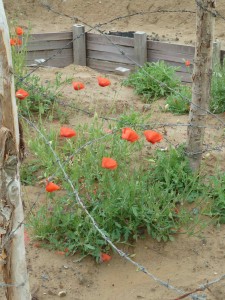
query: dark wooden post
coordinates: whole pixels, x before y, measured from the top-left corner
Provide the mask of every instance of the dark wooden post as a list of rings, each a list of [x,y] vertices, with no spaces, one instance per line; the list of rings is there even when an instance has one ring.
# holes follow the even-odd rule
[[[197,25],[196,36],[196,44],[193,75],[192,98],[192,102],[189,115],[189,125],[187,133],[188,134],[187,143],[187,152],[190,162],[191,168],[195,171],[199,170],[201,161],[205,129],[207,112],[209,106],[211,86],[212,68],[213,47],[214,33],[214,27],[215,19],[213,15],[215,8],[215,0],[196,0],[197,4],[197,17],[196,21]]]

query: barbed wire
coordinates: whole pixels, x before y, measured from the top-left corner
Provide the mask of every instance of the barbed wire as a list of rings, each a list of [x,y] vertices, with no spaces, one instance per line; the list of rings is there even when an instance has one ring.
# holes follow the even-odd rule
[[[125,16],[119,16],[111,19],[105,22],[97,24],[100,27],[107,25],[116,21],[139,15],[155,14],[160,13],[191,13],[195,14],[196,12],[191,10],[183,9],[178,10],[160,9],[156,9],[158,10],[150,11],[140,11],[124,15]],[[50,11],[58,15],[63,16],[64,16],[71,19],[71,20],[80,21],[84,24],[88,26],[90,25],[86,24],[85,23],[80,17],[76,16],[71,16],[67,14],[57,11],[55,9],[49,5],[42,2],[40,2],[41,5],[46,8]]]
[[[195,107],[210,115],[211,115],[223,124],[224,128],[225,127],[225,123],[223,120],[213,113],[206,109],[204,109],[200,106],[194,103],[188,98],[184,96],[178,91],[170,87],[165,83],[160,81],[143,69],[147,76],[156,82],[162,87],[165,87],[172,92],[174,92],[178,95],[184,100]],[[109,35],[106,35],[103,31],[98,28],[98,25],[92,26],[91,25],[86,23],[87,22],[82,22],[86,25],[89,26],[92,30],[94,29],[96,30],[110,42],[120,53],[135,65],[140,68],[142,68],[142,65],[141,65],[125,53],[120,47],[120,46],[115,43],[111,40]],[[42,3],[41,3],[42,5],[44,4]],[[45,7],[47,6],[45,5],[44,5]],[[197,1],[199,0],[195,0]]]
[[[212,281],[205,284],[200,285],[200,287],[194,291],[190,293],[186,293],[182,290],[160,279],[153,274],[149,272],[146,268],[133,260],[124,252],[116,247],[110,239],[98,226],[95,220],[89,212],[86,207],[79,195],[78,191],[74,188],[73,184],[65,170],[62,163],[52,147],[50,141],[48,141],[44,134],[38,129],[36,125],[29,120],[22,116],[23,119],[33,128],[34,128],[48,146],[49,147],[58,166],[61,170],[63,174],[65,179],[70,186],[72,190],[77,203],[81,206],[84,211],[91,221],[96,230],[99,232],[102,237],[119,255],[127,260],[134,265],[141,271],[147,275],[159,284],[180,294],[183,294],[175,300],[182,299],[189,297],[194,300],[199,300],[204,298],[205,300],[205,295],[193,295],[197,292],[206,290],[209,286],[219,282],[225,278],[225,274],[216,279]],[[206,110],[203,110],[208,113],[214,117],[220,122],[224,125],[225,123],[223,120],[219,118],[214,114]],[[80,151],[87,146],[92,144],[94,141],[89,141],[84,145],[80,148],[75,151]],[[121,53],[136,64],[137,66],[142,67],[138,63],[133,60],[126,55],[123,50],[120,49]],[[173,124],[173,126],[195,126],[190,124]],[[168,123],[162,124],[159,125],[163,127],[172,125]],[[157,80],[161,86],[167,86],[167,85]],[[23,79],[24,81],[31,73],[26,75]],[[98,30],[102,35],[106,36],[104,33]],[[98,139],[103,139],[106,135]],[[9,285],[5,284],[3,285],[7,287]],[[109,39],[112,44],[116,45]],[[188,102],[191,103],[189,99],[188,98]],[[23,223],[21,221],[20,227]],[[100,25],[96,25],[96,28]],[[62,53],[60,52],[55,55]],[[91,30],[93,30],[93,26]],[[66,48],[64,47],[62,50]],[[174,91],[176,90],[170,89]],[[1,282],[0,286],[2,286]],[[50,60],[51,58],[47,59]],[[146,124],[143,125],[147,126]],[[208,128],[207,126],[204,127]]]
[[[104,240],[122,257],[131,263],[141,271],[147,275],[159,284],[171,290],[175,291],[180,294],[184,294],[186,293],[182,290],[172,285],[167,282],[160,279],[153,274],[146,268],[142,265],[136,262],[131,258],[124,252],[116,247],[114,243],[111,240],[106,233],[105,234],[101,228],[100,228],[95,220],[89,212],[78,192],[75,188],[69,176],[66,172],[60,159],[52,147],[50,142],[36,125],[26,118],[22,117],[29,125],[30,126],[35,129],[35,130],[40,136],[51,151],[55,161],[60,168],[63,174],[65,181],[69,184],[71,188],[76,201],[78,203],[90,220],[92,224],[99,233]],[[202,299],[198,297],[198,295],[190,295],[190,297],[194,300],[199,300]]]

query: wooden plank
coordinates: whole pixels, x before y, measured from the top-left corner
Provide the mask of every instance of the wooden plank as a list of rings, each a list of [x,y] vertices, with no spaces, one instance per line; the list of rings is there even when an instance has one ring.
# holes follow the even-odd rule
[[[164,60],[173,62],[184,63],[185,60],[190,60],[192,62],[194,57],[192,56],[194,55],[189,55],[187,54],[185,55],[181,53],[177,53],[169,54],[158,51],[152,50],[148,50],[148,61],[159,60]]]
[[[43,66],[62,67],[65,67],[73,63],[73,53],[72,49],[66,49],[62,51],[62,53],[57,54],[54,58],[46,62]],[[29,52],[27,53],[26,62],[27,65],[35,65],[38,63],[34,60],[37,59],[47,59],[57,53],[57,50],[48,50],[50,51],[44,50],[46,51],[37,51]]]
[[[56,32],[45,33],[35,34],[31,34],[29,38],[30,41],[51,41],[68,40],[72,40],[72,31],[68,31],[68,32]]]
[[[115,62],[111,62],[102,60],[92,59],[88,58],[87,61],[87,66],[94,69],[101,70],[105,72],[114,72],[117,67],[121,67],[128,68],[132,70],[134,69],[134,66],[128,64]]]
[[[123,55],[122,54],[118,54],[105,52],[96,51],[88,50],[87,53],[87,58],[97,59],[107,61],[117,62],[131,64],[131,65],[134,64],[134,63]],[[136,60],[135,59],[134,55],[130,55],[130,58],[134,60]]]
[[[184,72],[176,72],[176,75],[180,78],[182,82],[192,83],[192,75],[188,73]]]
[[[111,35],[107,35],[107,37],[102,34],[103,35],[92,33],[86,33],[87,43],[92,42],[106,45],[110,44],[111,46],[112,42],[118,45],[126,46],[130,46],[130,47],[134,46],[134,39],[132,38],[123,37]]]
[[[27,49],[27,51],[31,52],[32,51],[52,50],[64,48],[68,49],[73,47],[73,44],[72,39],[70,40],[62,40],[54,41],[56,40],[42,41],[32,41],[28,42]]]
[[[106,44],[100,44],[92,42],[89,42],[87,45],[87,50],[93,50],[103,52],[115,53],[120,54],[120,53],[119,49],[115,46],[110,44],[104,45]],[[134,48],[132,47],[123,46],[119,46],[120,50],[121,50],[127,54],[128,55],[134,55]]]
[[[176,44],[172,44],[164,42],[152,41],[148,41],[147,44],[147,49],[150,50],[157,50],[165,52],[179,53],[189,54],[190,55],[194,55],[195,51],[195,47],[193,46]]]

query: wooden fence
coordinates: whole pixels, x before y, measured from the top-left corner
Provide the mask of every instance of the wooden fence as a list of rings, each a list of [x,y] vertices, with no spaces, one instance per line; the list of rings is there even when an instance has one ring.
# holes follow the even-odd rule
[[[74,25],[73,30],[69,32],[32,34],[29,40],[27,56],[27,65],[35,65],[55,55],[52,59],[49,60],[43,65],[57,67],[65,67],[73,63],[84,65],[103,73],[114,72],[117,67],[124,67],[133,70],[136,62],[142,65],[145,62],[155,62],[163,59],[167,64],[180,68],[177,72],[183,82],[191,82],[191,76],[190,72],[183,62],[189,59],[192,65],[195,50],[195,46],[182,45],[148,40],[146,34],[142,32],[134,33],[134,37],[117,36],[112,34],[107,36],[93,33],[84,33],[84,27],[80,25]],[[220,61],[225,55],[225,51],[220,51],[219,42],[215,48],[215,54]],[[131,59],[130,61],[127,57]]]

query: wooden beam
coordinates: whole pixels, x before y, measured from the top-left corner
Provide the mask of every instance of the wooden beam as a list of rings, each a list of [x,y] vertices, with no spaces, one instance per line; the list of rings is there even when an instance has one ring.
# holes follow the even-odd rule
[[[134,45],[135,59],[138,64],[142,66],[147,62],[147,34],[144,32],[139,32],[139,31],[134,33]]]
[[[84,25],[76,24],[74,25],[73,26],[73,48],[74,64],[84,66],[86,66],[86,42],[85,31],[85,27]]]
[[[0,0],[0,62],[1,66],[0,87],[0,109],[1,113],[0,134],[0,191],[1,198],[0,205],[0,267],[3,271],[3,275],[5,283],[10,285],[6,287],[6,298],[9,300],[27,300],[31,299],[29,288],[29,284],[25,256],[24,233],[24,226],[22,225],[24,220],[23,209],[20,193],[19,166],[19,131],[17,111],[15,96],[12,61],[8,27],[2,0]]]

